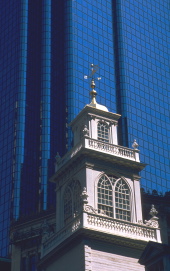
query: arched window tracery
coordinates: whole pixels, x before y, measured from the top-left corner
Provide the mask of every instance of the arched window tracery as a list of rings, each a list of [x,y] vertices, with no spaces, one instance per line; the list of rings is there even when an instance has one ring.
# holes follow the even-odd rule
[[[128,221],[130,221],[130,192],[128,186],[124,180],[120,179],[117,183],[115,187],[115,208],[116,218]]]
[[[63,199],[63,204],[64,220],[64,224],[70,223],[68,222],[79,213],[81,204],[81,196],[80,198],[81,192],[81,186],[78,180],[72,180],[65,189]]]
[[[100,179],[98,183],[98,207],[99,213],[108,215],[108,216],[112,217],[113,215],[113,211],[112,204],[113,200],[112,195],[112,186],[110,181],[104,174]]]
[[[107,216],[127,221],[131,221],[130,200],[130,190],[126,182],[122,179],[116,180],[115,176],[110,175],[110,176],[103,175],[99,180],[98,183],[97,188],[98,208],[98,212],[101,214],[107,215]]]

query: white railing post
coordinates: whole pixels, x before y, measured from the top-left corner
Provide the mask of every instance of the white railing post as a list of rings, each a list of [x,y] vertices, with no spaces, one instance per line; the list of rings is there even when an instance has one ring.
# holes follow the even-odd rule
[[[156,230],[156,238],[158,243],[161,243],[161,239],[160,230],[159,228],[157,229]]]
[[[139,154],[139,150],[133,150],[134,154],[135,161],[140,162]]]

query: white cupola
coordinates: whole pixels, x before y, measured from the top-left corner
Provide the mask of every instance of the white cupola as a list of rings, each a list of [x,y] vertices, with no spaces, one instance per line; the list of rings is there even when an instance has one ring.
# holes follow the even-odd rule
[[[96,102],[96,97],[97,93],[94,88],[95,86],[94,78],[91,83],[92,90],[90,93],[92,97],[91,103],[85,106],[84,108],[72,122],[70,125],[71,125],[74,136],[74,146],[85,136],[90,138],[96,140],[110,144],[114,144],[116,145],[118,144],[117,131],[118,120],[120,117],[120,115],[114,113],[108,112],[108,110],[105,106],[101,105]]]

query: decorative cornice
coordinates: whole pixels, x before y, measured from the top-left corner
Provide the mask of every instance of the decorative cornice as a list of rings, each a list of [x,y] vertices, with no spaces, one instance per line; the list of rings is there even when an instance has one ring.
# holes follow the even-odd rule
[[[101,159],[101,161],[104,161],[112,163],[112,164],[123,165],[123,167],[127,169],[129,167],[132,171],[132,168],[136,169],[138,172],[142,170],[145,166],[145,164],[141,163],[140,162],[138,158],[138,150],[135,150],[124,147],[123,146],[115,145],[99,141],[100,140],[91,139],[84,137],[83,137],[81,141],[70,151],[62,158],[60,164],[58,164],[58,169],[54,176],[51,179],[51,181],[55,182],[55,179],[61,177],[62,174],[68,172],[69,168],[73,168],[74,167],[76,162],[78,161],[77,165],[78,164],[85,158],[83,157],[92,157],[97,159],[97,160]]]
[[[152,224],[148,226],[141,223],[143,222],[134,223],[109,217],[105,214],[101,214],[90,205],[86,204],[88,195],[84,190],[85,200],[83,206],[83,212],[74,217],[70,223],[63,228],[46,241],[43,245],[43,256],[47,254],[58,246],[65,240],[69,238],[73,234],[81,229],[85,229],[89,231],[94,232],[95,231],[104,235],[105,236],[109,235],[115,238],[124,238],[130,242],[130,240],[135,240],[136,242],[140,241],[144,241],[146,242],[150,240],[157,242],[160,242],[159,235],[159,229],[154,227]]]
[[[88,113],[88,115],[90,118],[96,120],[94,119],[99,119],[100,120],[108,123],[111,124],[117,125],[119,123],[117,122],[119,121],[108,118],[98,115],[90,113]]]

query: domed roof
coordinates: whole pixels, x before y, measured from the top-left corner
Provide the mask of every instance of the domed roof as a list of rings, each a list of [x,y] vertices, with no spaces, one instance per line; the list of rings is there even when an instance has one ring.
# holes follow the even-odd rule
[[[91,102],[91,103],[87,105],[90,106],[94,108],[108,112],[107,106],[106,108],[104,105],[103,105],[96,103],[98,102],[94,103]]]

